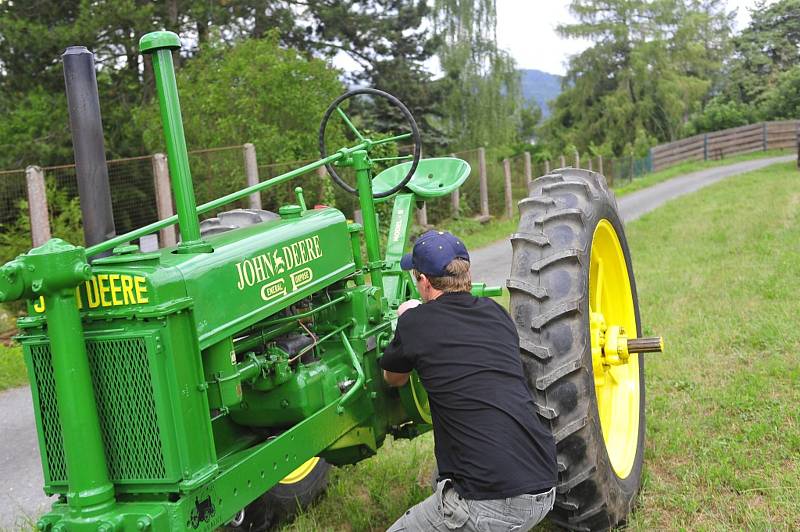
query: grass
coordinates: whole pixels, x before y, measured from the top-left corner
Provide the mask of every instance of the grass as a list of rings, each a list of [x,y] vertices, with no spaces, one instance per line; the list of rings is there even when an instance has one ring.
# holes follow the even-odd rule
[[[771,150],[755,152],[733,156],[728,158],[719,160],[697,161],[690,161],[678,164],[657,172],[647,174],[642,177],[634,179],[626,183],[621,183],[613,188],[616,196],[620,197],[675,177],[686,174],[709,168],[722,166],[745,161],[773,157],[791,154],[792,150],[776,149]]]
[[[676,200],[630,224],[627,229],[634,262],[645,334],[664,335],[668,352],[647,357],[647,438],[643,489],[628,525],[632,530],[783,530],[800,528],[800,360],[799,300],[800,286],[800,191],[795,192],[798,172],[791,163],[725,180],[695,194]],[[383,530],[408,507],[426,496],[432,461],[432,437],[428,434],[413,441],[388,441],[377,456],[355,465],[333,470],[328,495],[283,530]],[[548,523],[536,530],[550,530]]]
[[[8,347],[0,342],[0,391],[10,388],[23,385],[27,383],[27,374],[20,347],[16,346]]]

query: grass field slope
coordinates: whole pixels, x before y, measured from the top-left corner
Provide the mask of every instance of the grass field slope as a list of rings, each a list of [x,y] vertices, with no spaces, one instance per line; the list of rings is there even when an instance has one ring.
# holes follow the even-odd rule
[[[647,358],[647,442],[644,487],[628,527],[635,530],[787,530],[800,528],[800,356],[800,186],[800,174],[791,163],[732,178],[672,202],[627,226],[637,278],[645,334],[664,335],[667,352]],[[285,530],[383,530],[410,505],[428,496],[433,443],[429,435],[410,442],[390,442],[377,456],[354,466],[334,470],[327,497]],[[546,523],[536,530],[550,530]]]

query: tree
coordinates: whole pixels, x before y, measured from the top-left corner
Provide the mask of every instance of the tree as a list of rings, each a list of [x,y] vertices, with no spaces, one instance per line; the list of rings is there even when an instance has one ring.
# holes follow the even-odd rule
[[[453,139],[451,149],[461,149],[487,145],[508,146],[515,142],[520,118],[521,98],[520,79],[513,57],[497,48],[495,0],[435,0],[434,5],[434,27],[442,39],[438,54],[445,77],[440,81],[443,99],[444,126],[449,136]]]
[[[318,153],[317,136],[320,118],[327,107],[344,89],[335,72],[319,59],[308,60],[294,50],[282,48],[276,32],[271,32],[260,40],[249,39],[235,44],[209,44],[190,62],[180,70],[177,76],[187,144],[190,150],[252,142],[256,147],[260,165],[312,158]],[[210,179],[198,179],[198,195],[210,199],[243,187],[241,155],[237,152],[234,165],[224,159],[217,167],[215,160],[204,161],[192,160],[196,178],[206,173]],[[143,131],[144,142],[149,152],[164,151],[162,128],[155,102],[134,115],[136,126]],[[336,139],[344,140],[340,133]],[[322,187],[318,179],[313,182]]]
[[[563,83],[563,91],[556,100],[552,115],[543,130],[549,141],[560,149],[572,143],[582,152],[592,147],[604,155],[622,155],[653,143],[677,139],[690,113],[699,108],[713,85],[728,47],[731,19],[720,0],[573,0],[570,7],[578,22],[558,27],[559,32],[566,37],[587,38],[596,42],[593,46],[570,60],[570,67]]]

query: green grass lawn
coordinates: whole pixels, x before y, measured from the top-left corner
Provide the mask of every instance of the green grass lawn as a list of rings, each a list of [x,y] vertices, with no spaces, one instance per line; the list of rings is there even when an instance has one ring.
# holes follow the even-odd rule
[[[18,346],[8,347],[0,342],[0,391],[10,388],[23,385],[27,383],[27,374],[20,347]]]
[[[784,530],[800,528],[800,357],[800,319],[800,190],[797,186],[800,175],[791,163],[729,179],[672,202],[629,225],[627,231],[633,256],[645,333],[665,336],[667,353],[647,356],[647,439],[643,490],[628,526],[635,530]],[[332,470],[329,495],[284,530],[383,530],[411,504],[427,496],[432,463],[432,438],[429,434],[412,441],[388,441],[377,456],[356,465]],[[550,530],[546,523],[536,530]]]

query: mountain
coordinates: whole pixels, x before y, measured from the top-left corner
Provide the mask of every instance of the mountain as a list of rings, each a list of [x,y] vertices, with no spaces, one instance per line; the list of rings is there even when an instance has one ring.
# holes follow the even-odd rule
[[[561,93],[561,76],[551,74],[535,69],[520,69],[521,79],[521,83],[523,98],[527,101],[532,99],[536,101],[541,108],[543,113],[543,117],[549,116],[549,111],[547,102],[556,98]]]

